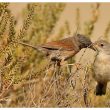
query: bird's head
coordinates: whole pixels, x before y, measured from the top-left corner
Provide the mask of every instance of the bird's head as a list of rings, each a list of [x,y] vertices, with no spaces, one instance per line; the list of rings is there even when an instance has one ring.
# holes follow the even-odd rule
[[[99,52],[103,52],[108,53],[110,54],[110,43],[106,42],[108,41],[103,40],[100,40],[96,41],[93,45],[95,49]]]
[[[93,49],[94,50],[93,46],[92,48],[92,43],[90,39],[89,38],[84,36],[85,35],[77,34],[76,38],[79,44],[80,49],[84,48],[88,48],[86,47]]]

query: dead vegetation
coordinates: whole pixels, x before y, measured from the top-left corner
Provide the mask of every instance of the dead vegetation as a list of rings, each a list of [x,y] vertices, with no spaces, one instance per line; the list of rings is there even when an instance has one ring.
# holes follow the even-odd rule
[[[106,96],[98,97],[94,95],[95,81],[91,78],[92,68],[91,63],[84,65],[81,64],[78,70],[74,65],[74,59],[70,59],[73,65],[66,64],[60,68],[52,66],[48,68],[49,61],[45,58],[43,58],[43,55],[30,48],[15,44],[13,41],[15,40],[28,42],[29,43],[35,45],[46,42],[50,35],[53,31],[54,27],[60,16],[67,4],[59,3],[42,3],[28,4],[25,10],[23,10],[24,14],[23,15],[24,21],[20,31],[16,32],[15,30],[17,22],[9,9],[8,10],[9,3],[0,3],[0,107],[110,107],[110,96],[109,91]],[[95,4],[92,8],[92,16],[91,20],[85,23],[85,35],[91,36],[94,29],[94,25],[97,21],[99,16],[99,12],[100,4]],[[67,21],[64,28],[63,26],[57,38],[60,39],[65,33],[70,34],[69,25]],[[76,23],[80,28],[80,9],[76,9],[76,17],[77,21]],[[106,38],[110,29],[109,23],[105,32]],[[84,56],[86,49],[79,60],[80,61]],[[71,67],[71,72],[70,70]]]

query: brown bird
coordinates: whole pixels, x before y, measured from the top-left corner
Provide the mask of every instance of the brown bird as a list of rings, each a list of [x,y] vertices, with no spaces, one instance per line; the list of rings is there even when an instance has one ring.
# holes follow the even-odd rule
[[[34,49],[41,51],[47,56],[49,56],[50,60],[54,62],[57,62],[57,65],[60,66],[60,63],[63,61],[67,60],[72,57],[76,54],[83,48],[87,48],[89,46],[89,48],[93,49],[92,46],[90,46],[92,44],[91,40],[87,37],[83,36],[85,35],[78,34],[76,35],[72,36],[74,37],[69,37],[58,41],[54,41],[43,44],[38,46],[34,46],[23,42],[17,42],[17,43],[27,46],[32,47]]]
[[[93,68],[93,75],[94,79],[97,81],[96,92],[95,90],[96,95],[104,95],[106,94],[106,90],[107,84],[110,80],[110,43],[106,42],[108,41],[103,40],[99,40],[95,42],[93,46],[94,46],[95,49],[96,47],[97,53],[94,63]]]

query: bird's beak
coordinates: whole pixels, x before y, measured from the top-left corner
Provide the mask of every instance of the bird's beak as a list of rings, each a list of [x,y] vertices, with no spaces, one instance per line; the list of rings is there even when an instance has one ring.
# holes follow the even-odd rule
[[[97,51],[97,42],[94,43],[93,42],[90,48],[96,51]]]
[[[96,51],[95,43],[93,43],[88,47],[90,48],[95,51]]]

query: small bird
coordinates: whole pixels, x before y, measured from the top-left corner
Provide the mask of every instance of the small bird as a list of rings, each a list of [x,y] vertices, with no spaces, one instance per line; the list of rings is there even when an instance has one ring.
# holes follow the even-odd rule
[[[107,84],[110,80],[110,43],[106,42],[108,41],[103,40],[99,40],[94,43],[94,47],[97,51],[97,53],[96,57],[94,61],[93,69],[94,73],[93,71],[93,76],[97,82],[97,84],[95,94],[98,95],[104,95],[106,94],[106,90]]]
[[[82,48],[86,48],[88,47],[92,49],[93,49],[91,45],[92,44],[91,40],[87,37],[84,37],[86,36],[79,34],[74,35],[73,37],[69,37],[58,41],[54,41],[46,43],[41,45],[35,46],[22,42],[15,42],[26,46],[33,47],[31,48],[35,49],[39,51],[42,51],[45,55],[49,57],[51,61],[56,62],[57,62],[57,65],[60,66],[60,63],[63,61],[67,60],[72,57],[79,52]]]

